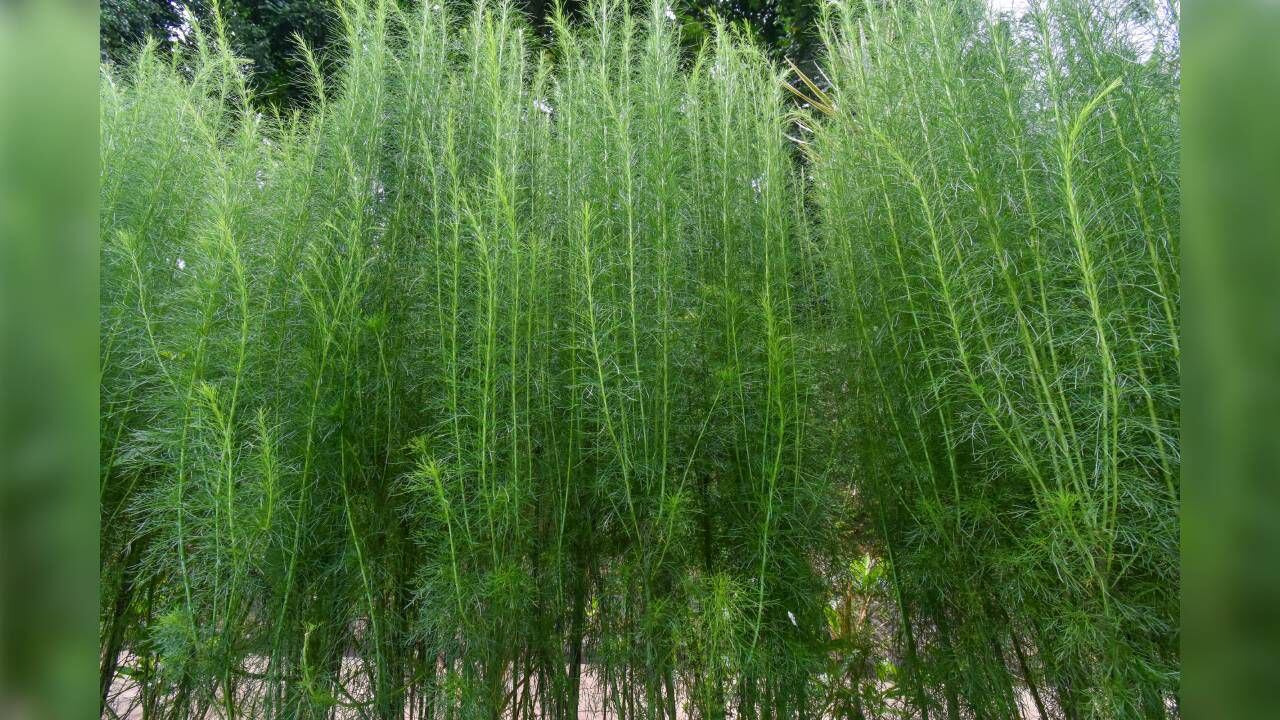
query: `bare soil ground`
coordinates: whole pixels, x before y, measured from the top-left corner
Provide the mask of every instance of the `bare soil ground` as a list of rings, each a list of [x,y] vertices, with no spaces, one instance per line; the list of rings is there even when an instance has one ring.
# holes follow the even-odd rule
[[[358,658],[347,658],[342,671],[343,684],[348,697],[334,708],[333,720],[358,720],[368,715],[358,706],[369,698],[367,672]],[[139,683],[126,673],[118,673],[112,684],[104,720],[142,720],[144,716]],[[600,677],[591,667],[585,667],[583,673],[578,716],[578,720],[607,720],[616,714],[613,708],[608,706]],[[242,688],[243,696],[236,705],[241,717],[253,717],[253,709],[260,706],[258,688],[245,684]],[[1029,691],[1022,687],[1016,695],[1023,720],[1046,720],[1038,713]],[[246,670],[251,673],[261,672],[265,667],[265,659],[252,655],[246,664]],[[220,720],[226,717],[221,705],[215,704],[205,711],[205,720]],[[890,709],[890,713],[881,720],[904,720],[912,716],[901,708]],[[686,720],[689,716],[684,697],[677,705],[677,720]],[[137,663],[132,656],[121,658],[121,668],[132,668]],[[525,720],[538,720],[544,716],[535,704],[533,717]],[[405,720],[418,720],[411,710],[406,709]],[[536,686],[530,690],[536,698]]]

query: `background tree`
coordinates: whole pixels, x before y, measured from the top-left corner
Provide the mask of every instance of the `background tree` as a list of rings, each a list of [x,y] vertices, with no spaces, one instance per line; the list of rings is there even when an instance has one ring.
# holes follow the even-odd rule
[[[167,0],[100,0],[100,48],[102,61],[119,64],[126,61],[145,39],[152,37],[164,43],[170,42],[185,24],[182,4]],[[193,0],[186,4],[197,14],[203,14],[205,10],[205,0]]]
[[[289,107],[302,101],[303,89],[297,78],[306,73],[294,37],[302,37],[323,59],[336,33],[333,26],[335,0],[222,0],[218,4],[236,52],[253,63],[251,75],[257,87],[259,102]],[[817,1],[809,0],[671,0],[672,11],[682,19],[681,42],[691,50],[709,38],[713,12],[731,23],[743,24],[777,59],[787,57],[804,66],[816,48]],[[205,20],[210,16],[214,3],[207,0],[101,0],[100,46],[103,61],[123,65],[146,37],[154,37],[165,49],[188,41],[185,32],[191,17]],[[521,4],[544,36],[549,33],[549,19],[556,5],[555,0],[523,0]],[[580,0],[562,0],[568,17],[582,14],[585,3]],[[401,0],[402,4],[412,4],[413,0]]]

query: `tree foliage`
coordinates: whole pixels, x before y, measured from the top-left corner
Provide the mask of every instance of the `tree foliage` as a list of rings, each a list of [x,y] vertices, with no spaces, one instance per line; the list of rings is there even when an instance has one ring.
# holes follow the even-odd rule
[[[101,0],[99,30],[101,56],[104,62],[127,63],[148,38],[167,43],[184,25],[185,19],[180,5],[170,0]],[[204,6],[201,0],[195,0],[190,4],[198,15],[203,15]]]
[[[297,41],[300,37],[324,59],[339,36],[336,11],[340,0],[222,0],[216,2],[238,55],[252,62],[251,76],[260,102],[292,105],[302,100],[299,80],[307,70],[298,53]],[[713,14],[750,28],[754,37],[776,57],[788,56],[799,62],[810,60],[817,47],[817,0],[671,0],[667,6],[681,18],[681,42],[689,50],[712,38]],[[162,51],[177,37],[179,45],[188,45],[183,33],[192,17],[208,23],[214,3],[209,0],[101,0],[100,44],[103,60],[126,64],[148,36],[158,40]],[[517,5],[528,15],[531,26],[548,39],[557,0],[527,0]],[[564,0],[558,4],[567,17],[577,18],[587,9],[584,0]],[[418,3],[406,0],[401,3],[408,8]],[[439,3],[425,2],[428,9]]]

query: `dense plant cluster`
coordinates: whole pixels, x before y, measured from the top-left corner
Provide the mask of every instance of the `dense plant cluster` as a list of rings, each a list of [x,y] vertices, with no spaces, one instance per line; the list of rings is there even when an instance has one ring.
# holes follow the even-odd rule
[[[821,13],[827,55],[817,78],[783,72],[748,39],[721,25],[697,54],[684,55],[671,8],[598,1],[577,21],[554,17],[554,43],[542,44],[509,4],[346,2],[339,13],[348,54],[332,82],[305,44],[309,106],[289,116],[263,115],[222,27],[193,28],[193,52],[169,59],[148,45],[129,68],[105,70],[101,86],[102,689],[105,716],[122,709],[122,685],[138,717],[576,718],[588,709],[625,718],[922,717],[1161,717],[1178,714],[1178,59],[1175,6],[1138,11],[1079,0],[1034,3],[1024,18],[991,14],[983,2],[833,3]]]
[[[829,74],[836,89],[832,122],[821,124],[813,156],[826,253],[839,280],[836,301],[849,325],[854,412],[861,427],[880,429],[862,436],[863,485],[885,530],[883,540],[894,555],[903,623],[923,630],[903,639],[917,671],[944,685],[981,718],[1010,713],[1009,663],[1022,671],[1037,704],[1058,704],[1066,716],[1162,716],[1178,677],[1179,288],[1177,72],[1171,13],[1157,14],[1141,34],[1105,5],[1065,2],[1029,14],[1023,25],[990,24],[972,8],[935,2],[863,15],[843,10],[829,31]]]

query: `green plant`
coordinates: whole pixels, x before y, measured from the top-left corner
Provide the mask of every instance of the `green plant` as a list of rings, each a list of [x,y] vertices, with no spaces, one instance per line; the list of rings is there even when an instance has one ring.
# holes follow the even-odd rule
[[[917,626],[916,639],[904,635],[917,684],[943,684],[942,703],[951,717],[967,705],[980,715],[1010,713],[1011,690],[1022,685],[1069,717],[1159,715],[1177,687],[1177,441],[1178,413],[1176,7],[1129,8],[1068,0],[1032,4],[1023,17],[991,15],[981,3],[947,2],[837,7],[828,19],[830,121],[818,123],[812,157],[827,238],[841,253],[835,276],[844,288],[851,342],[858,354],[866,424],[890,423],[893,440],[866,448],[888,482],[869,485],[885,541],[893,550],[903,626]],[[990,649],[1008,644],[1019,661],[1014,668]],[[920,694],[916,701],[924,713],[935,701]]]
[[[130,677],[143,717],[574,717],[594,704],[626,718],[922,715],[1013,717],[1024,691],[1049,714],[1074,718],[1176,715],[1178,442],[1177,48],[1169,14],[1128,17],[1103,4],[1056,0],[1019,19],[991,18],[979,2],[846,3],[822,11],[828,57],[817,79],[775,66],[749,38],[721,23],[704,46],[687,55],[665,5],[596,1],[578,23],[556,12],[545,44],[509,4],[481,2],[468,9],[367,0],[339,6],[343,61],[327,76],[313,49],[298,41],[310,105],[288,114],[259,112],[248,72],[221,22],[194,28],[190,49],[168,57],[149,44],[127,69],[105,68],[101,84],[103,696]],[[1131,26],[1161,31],[1151,46],[1136,46]]]

